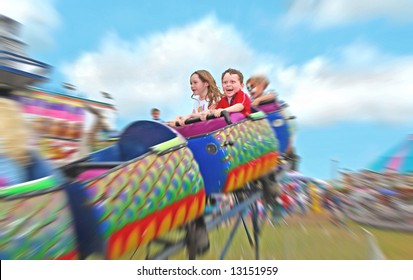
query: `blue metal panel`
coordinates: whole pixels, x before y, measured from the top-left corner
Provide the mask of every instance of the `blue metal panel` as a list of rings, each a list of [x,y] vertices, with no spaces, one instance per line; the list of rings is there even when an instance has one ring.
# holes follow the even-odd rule
[[[75,228],[80,258],[83,259],[96,252],[102,252],[104,247],[104,241],[99,231],[99,226],[97,222],[97,214],[94,209],[87,204],[87,198],[84,191],[84,183],[76,182],[68,185],[64,188],[67,194],[74,219]]]
[[[119,149],[117,144],[114,144],[105,148],[90,154],[91,160],[93,162],[121,161],[119,153]]]
[[[188,140],[188,146],[191,150],[194,155],[194,157],[198,164],[199,165],[201,174],[204,180],[205,186],[206,194],[216,193],[221,192],[223,188],[227,178],[226,170],[230,169],[229,168],[229,162],[223,162],[226,154],[226,149],[221,147],[216,139],[210,135],[206,135],[201,137],[193,138]],[[208,143],[210,145],[215,145],[217,149],[216,153],[212,154],[208,152],[207,147]]]
[[[176,137],[177,133],[169,127],[159,122],[151,121],[136,121],[130,125],[124,130],[117,143],[119,148],[120,156],[122,161],[127,161],[135,158],[149,151],[150,147],[167,141],[172,139]]]
[[[284,120],[284,116],[282,115],[278,112],[275,112],[267,114],[267,118],[270,123],[273,130],[279,142],[280,151],[281,153],[285,153],[287,151],[290,139],[290,132],[289,130],[287,121]]]

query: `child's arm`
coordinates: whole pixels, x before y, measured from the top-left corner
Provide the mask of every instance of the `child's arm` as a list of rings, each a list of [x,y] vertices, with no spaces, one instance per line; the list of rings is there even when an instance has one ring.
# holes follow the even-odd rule
[[[179,122],[180,125],[183,126],[185,125],[185,121],[192,118],[200,118],[201,121],[205,121],[208,114],[210,114],[210,111],[208,110],[206,110],[200,113],[192,113],[184,117],[181,117],[177,120],[175,121]]]
[[[221,116],[221,112],[224,110],[230,113],[236,112],[240,112],[244,109],[244,105],[240,103],[238,103],[224,109],[222,108],[217,109],[213,110],[211,110],[211,113],[214,114],[215,117],[219,117]]]
[[[255,99],[251,104],[251,106],[257,106],[261,103],[260,102],[271,100],[275,100],[276,96],[271,94],[268,94],[261,96]]]
[[[169,121],[166,122],[167,125],[172,127],[176,127],[176,123],[180,123],[181,121],[184,117],[182,116],[177,116],[179,117],[175,117],[173,120]]]

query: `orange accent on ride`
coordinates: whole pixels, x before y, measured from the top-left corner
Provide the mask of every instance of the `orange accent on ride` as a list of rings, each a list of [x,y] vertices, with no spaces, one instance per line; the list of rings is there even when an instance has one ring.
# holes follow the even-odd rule
[[[226,183],[225,182],[224,193],[231,192],[240,188],[244,186],[246,183],[259,178],[269,173],[277,166],[278,162],[278,152],[270,152],[260,157],[245,164],[239,166],[229,172]]]
[[[118,258],[127,252],[135,249],[136,247],[144,245],[160,235],[194,219],[203,214],[205,206],[205,201],[206,197],[204,187],[197,194],[191,195],[160,210],[155,212],[141,220],[136,221],[126,225],[121,229],[115,232],[109,237],[108,242],[107,250],[105,254],[105,258],[112,259],[116,259]],[[134,241],[135,235],[137,240]],[[134,248],[130,247],[135,246]]]
[[[246,182],[250,182],[251,181],[253,177],[254,169],[252,168],[247,168],[246,174],[245,177]]]
[[[174,218],[173,216],[173,221],[172,228],[174,228],[184,223],[187,211],[187,207],[185,204],[181,204],[183,205],[180,205],[175,213]]]
[[[114,240],[114,241],[111,245],[110,251],[109,254],[109,259],[115,259],[121,256],[123,249],[123,243],[122,245],[123,240],[120,238],[118,238]]]
[[[246,179],[245,174],[247,173],[246,170],[247,168],[248,170],[248,164],[241,165],[236,176],[236,186],[243,186],[247,182]]]
[[[236,177],[235,173],[231,171],[230,173],[229,171],[229,175],[228,173],[226,184],[224,188],[224,192],[226,192],[225,189],[227,185],[229,186],[233,186],[235,185]]]
[[[190,221],[194,220],[197,216],[198,215],[198,211],[200,203],[199,199],[197,198],[195,198],[192,202],[187,213],[186,220],[186,221]]]
[[[127,237],[127,238],[125,241],[125,245],[123,249],[123,251],[130,251],[136,249],[140,241],[141,233],[139,228],[134,228]]]
[[[199,208],[199,210],[197,214],[197,217],[202,215],[204,213],[205,209],[206,200],[205,198],[201,200],[201,204]]]
[[[253,179],[258,178],[260,173],[262,173],[263,163],[264,160],[260,161],[259,161],[254,164],[256,165],[252,167],[253,169],[253,175],[252,180],[255,180]]]
[[[143,244],[147,244],[150,241],[154,239],[156,235],[156,232],[157,222],[155,218],[154,220],[150,222],[148,226],[145,227],[145,229],[142,234],[142,239],[141,243]]]

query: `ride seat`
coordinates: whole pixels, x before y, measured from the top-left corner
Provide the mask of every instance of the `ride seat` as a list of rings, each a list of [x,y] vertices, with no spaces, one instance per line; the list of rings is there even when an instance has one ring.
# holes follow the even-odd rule
[[[168,127],[159,122],[149,121],[136,121],[127,127],[120,136],[116,144],[115,144],[91,154],[89,161],[78,163],[74,165],[75,169],[74,173],[77,180],[88,180],[102,175],[112,168],[123,163],[134,159],[148,152],[152,146],[162,143],[177,137],[177,134]],[[80,170],[80,173],[76,172]]]
[[[161,123],[153,121],[136,121],[130,125],[125,129],[116,145],[118,146],[119,152],[119,156],[121,161],[128,161],[138,157],[148,152],[150,147],[154,146],[158,144],[162,143],[177,137],[177,134],[171,129],[167,126]]]
[[[251,113],[255,113],[260,111],[257,107],[251,106]]]
[[[229,125],[228,124],[223,117],[219,117],[221,118],[216,118],[205,121],[200,121],[189,124],[184,126],[180,126],[175,128],[180,134],[186,138],[202,135],[221,129]],[[231,113],[230,112],[229,116],[232,123],[236,123],[241,121],[245,119],[245,116],[239,112]]]
[[[271,100],[265,101],[260,103],[257,107],[258,108],[253,108],[256,110],[262,111],[267,114],[270,113],[278,111],[282,108],[275,98]]]

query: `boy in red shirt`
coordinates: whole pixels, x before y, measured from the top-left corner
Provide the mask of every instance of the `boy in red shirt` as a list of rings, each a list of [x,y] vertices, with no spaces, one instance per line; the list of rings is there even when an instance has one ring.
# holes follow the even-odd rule
[[[214,114],[216,117],[220,117],[222,111],[225,110],[230,113],[235,112],[241,112],[245,117],[251,113],[251,102],[249,96],[242,91],[244,86],[243,81],[243,75],[240,71],[233,69],[229,68],[223,72],[222,77],[222,85],[225,96],[219,101],[215,110],[210,110],[210,113]]]

